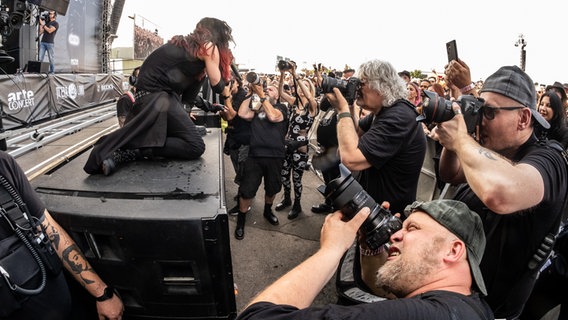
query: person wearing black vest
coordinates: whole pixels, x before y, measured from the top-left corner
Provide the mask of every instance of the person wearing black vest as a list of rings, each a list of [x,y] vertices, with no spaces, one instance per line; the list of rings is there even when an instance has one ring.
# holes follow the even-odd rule
[[[30,184],[26,176],[13,157],[0,150],[0,204],[2,208],[0,215],[0,319],[16,319],[61,320],[70,319],[73,309],[72,298],[62,269],[65,268],[93,297],[99,317],[107,319],[121,319],[124,307],[122,301],[109,284],[105,283],[97,274],[71,237],[51,216]],[[13,220],[18,223],[8,223]]]

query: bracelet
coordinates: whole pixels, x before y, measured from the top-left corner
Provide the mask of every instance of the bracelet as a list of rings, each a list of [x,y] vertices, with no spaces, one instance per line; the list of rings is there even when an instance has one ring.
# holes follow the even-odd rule
[[[266,97],[262,97],[261,99],[260,97],[260,102],[262,103],[268,99]]]
[[[460,89],[460,92],[463,94],[472,90],[475,88],[475,82],[474,84],[473,82],[468,85]]]
[[[384,250],[385,252],[385,245],[383,245],[378,248],[374,250],[362,248],[360,244],[359,246],[359,250],[361,255],[366,256],[375,256],[381,254]]]
[[[107,286],[104,290],[103,294],[101,296],[97,297],[95,297],[95,300],[98,302],[102,302],[111,299],[114,295],[114,288],[110,287],[112,286]]]
[[[231,98],[230,94],[229,96],[225,96],[221,95],[221,97],[225,100],[229,99],[230,98]]]
[[[348,118],[346,117],[352,118],[352,116],[350,112],[342,112],[338,114],[337,113],[337,118],[338,122],[341,118]]]

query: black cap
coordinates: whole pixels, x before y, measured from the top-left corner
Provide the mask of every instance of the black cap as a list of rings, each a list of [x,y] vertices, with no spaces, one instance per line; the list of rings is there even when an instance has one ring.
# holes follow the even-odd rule
[[[398,75],[402,77],[403,76],[408,76],[406,77],[410,78],[410,72],[406,70],[404,70],[398,73]]]
[[[548,129],[550,128],[550,124],[541,116],[536,107],[536,92],[534,83],[530,77],[522,70],[517,66],[503,66],[487,78],[484,83],[480,93],[487,92],[492,92],[500,94],[518,102],[531,110],[532,116],[543,128]]]
[[[567,98],[567,96],[565,90],[565,86],[561,83],[557,81],[552,85],[548,85],[545,89],[545,91],[549,91],[551,89],[558,89],[558,91],[561,95],[561,98],[563,102],[565,102]]]
[[[421,211],[426,213],[465,243],[467,250],[467,257],[471,271],[473,280],[481,293],[487,296],[487,292],[479,265],[483,257],[486,244],[486,240],[483,225],[481,219],[478,214],[470,210],[468,206],[463,202],[454,200],[443,199],[441,200],[435,200],[427,202],[420,202],[416,201],[404,209],[407,216],[417,210]]]

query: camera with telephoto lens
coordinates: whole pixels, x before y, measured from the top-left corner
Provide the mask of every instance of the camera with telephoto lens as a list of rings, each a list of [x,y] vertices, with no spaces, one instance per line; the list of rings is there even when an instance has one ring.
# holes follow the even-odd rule
[[[263,90],[266,90],[267,86],[267,81],[263,80],[257,73],[250,71],[252,72],[248,72],[245,77],[248,83],[254,85],[262,84]]]
[[[279,70],[281,71],[285,71],[289,70],[293,68],[292,64],[288,61],[284,60],[280,60],[277,65]]]
[[[344,215],[350,219],[364,207],[370,208],[370,214],[362,225],[359,230],[366,235],[365,242],[371,250],[376,250],[388,242],[392,234],[393,234],[402,228],[402,221],[397,217],[391,214],[390,211],[377,204],[374,200],[362,187],[351,174],[351,173],[343,164],[339,164],[340,173],[340,177],[330,181],[327,185],[318,187],[318,191],[323,194],[327,201],[326,202],[332,203],[334,208],[340,210]]]
[[[360,84],[360,80],[356,77],[352,77],[347,80],[339,79],[327,76],[322,79],[321,89],[321,93],[332,93],[334,88],[338,88],[343,95],[347,101],[349,105],[353,104],[355,100],[357,95],[357,91]],[[329,110],[331,105],[324,96],[320,104],[320,110],[325,111]]]
[[[434,92],[426,90],[424,90],[423,103],[421,114],[416,119],[417,121],[421,121],[428,125],[432,123],[439,123],[447,121],[453,118],[455,114],[452,108],[452,102],[441,97]],[[461,95],[455,102],[459,104],[467,126],[467,131],[471,134],[476,133],[476,129],[481,120],[482,113],[481,109],[484,103],[484,100],[470,95]]]
[[[247,73],[245,79],[246,77],[247,82],[251,84],[257,85],[261,83],[261,79],[259,75],[255,72],[251,72],[253,71]]]

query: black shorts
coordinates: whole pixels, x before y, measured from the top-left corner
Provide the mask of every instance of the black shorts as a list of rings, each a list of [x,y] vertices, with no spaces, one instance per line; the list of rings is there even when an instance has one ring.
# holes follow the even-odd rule
[[[264,177],[264,182],[265,196],[270,197],[276,195],[281,189],[282,185],[280,176],[283,162],[283,158],[254,158],[248,157],[244,164],[244,171],[239,190],[241,196],[246,199],[250,199],[254,198]]]

